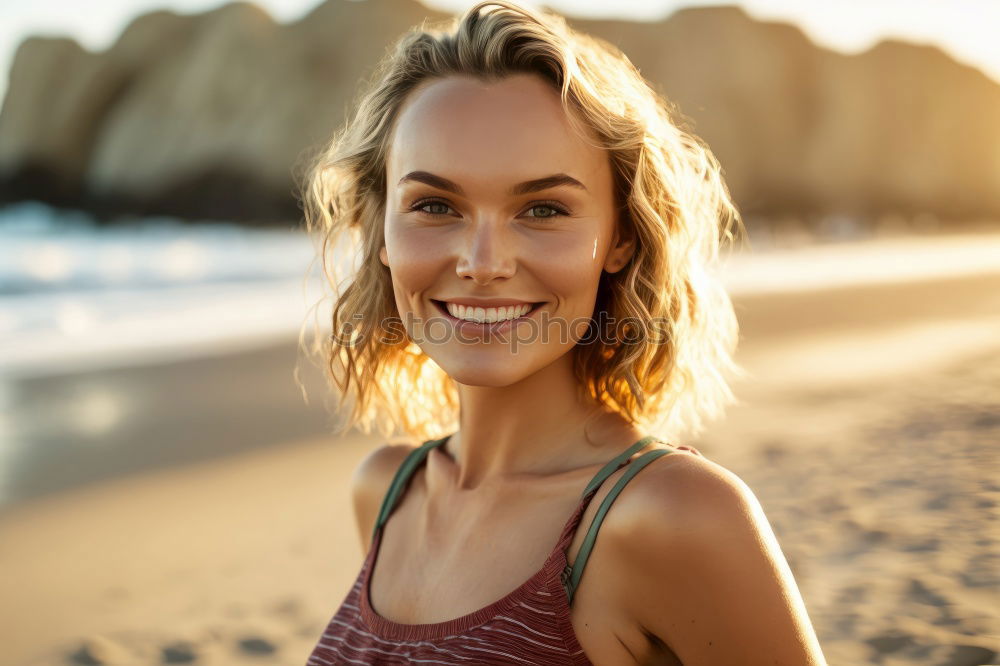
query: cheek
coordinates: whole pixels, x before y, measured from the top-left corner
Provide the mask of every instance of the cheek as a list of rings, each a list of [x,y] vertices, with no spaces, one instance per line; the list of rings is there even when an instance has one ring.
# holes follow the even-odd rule
[[[436,241],[426,230],[408,228],[404,225],[395,224],[390,221],[385,228],[385,240],[393,282],[402,293],[397,295],[408,296],[428,288],[432,284],[440,270],[441,264],[444,257],[440,240]]]
[[[568,299],[587,298],[596,290],[602,268],[600,240],[595,233],[575,233],[571,234],[555,234],[537,239],[525,256],[531,257],[527,262],[538,276],[556,293]]]

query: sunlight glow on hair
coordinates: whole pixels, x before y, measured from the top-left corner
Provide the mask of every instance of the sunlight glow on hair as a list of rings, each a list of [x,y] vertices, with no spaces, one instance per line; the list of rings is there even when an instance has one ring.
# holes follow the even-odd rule
[[[387,437],[398,431],[422,440],[454,431],[458,424],[458,392],[453,380],[411,340],[384,342],[385,322],[398,317],[389,271],[380,261],[386,191],[386,159],[394,122],[407,96],[422,81],[455,73],[491,80],[526,71],[538,74],[558,91],[573,128],[582,139],[609,152],[622,231],[636,236],[636,252],[618,273],[603,275],[594,315],[603,310],[617,321],[668,322],[666,341],[608,345],[605,341],[574,346],[574,370],[583,392],[646,430],[671,439],[700,432],[706,419],[720,416],[725,406],[735,401],[725,375],[744,373],[732,358],[739,337],[733,305],[720,280],[708,268],[718,260],[721,241],[735,241],[734,230],[746,232],[712,151],[690,131],[678,110],[654,91],[624,54],[609,42],[570,29],[563,17],[499,0],[479,3],[439,28],[424,23],[405,34],[382,60],[351,117],[313,161],[301,187],[307,229],[314,235],[333,294],[332,331],[356,321],[363,338],[359,346],[338,345],[334,339],[317,336],[312,351],[323,358],[347,412],[341,431],[355,427]],[[347,234],[360,244],[361,257],[354,272],[342,278],[331,251]]]

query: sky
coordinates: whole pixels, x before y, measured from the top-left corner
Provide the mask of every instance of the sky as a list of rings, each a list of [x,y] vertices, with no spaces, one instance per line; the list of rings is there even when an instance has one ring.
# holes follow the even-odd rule
[[[1000,83],[1000,0],[730,0],[547,0],[544,4],[566,15],[593,18],[616,18],[640,20],[657,20],[684,6],[736,4],[758,19],[786,21],[798,25],[818,45],[849,53],[861,52],[885,37],[939,46],[961,62],[976,66]],[[88,0],[32,0],[28,2],[0,1],[0,98],[5,95],[9,68],[18,43],[29,35],[71,36],[92,52],[108,48],[133,17],[153,10],[167,8],[180,13],[199,13],[227,3],[219,0]],[[318,0],[252,0],[283,22],[295,21],[318,4]],[[474,4],[475,0],[422,0],[424,5],[456,14]],[[533,7],[542,4],[531,0],[518,0]]]

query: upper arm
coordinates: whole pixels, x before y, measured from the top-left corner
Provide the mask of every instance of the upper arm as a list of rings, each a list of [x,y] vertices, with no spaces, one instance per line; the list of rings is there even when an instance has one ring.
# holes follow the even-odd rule
[[[625,527],[616,541],[623,556],[630,616],[643,628],[665,642],[687,666],[729,663],[796,666],[825,664],[825,660],[790,569],[757,498],[739,477],[714,462],[686,455],[675,464],[656,469],[651,467],[640,491],[633,493]]]
[[[381,505],[396,473],[406,457],[415,447],[407,444],[383,444],[366,455],[355,469],[351,478],[351,495],[356,527],[363,552],[367,552],[371,542],[372,534]]]

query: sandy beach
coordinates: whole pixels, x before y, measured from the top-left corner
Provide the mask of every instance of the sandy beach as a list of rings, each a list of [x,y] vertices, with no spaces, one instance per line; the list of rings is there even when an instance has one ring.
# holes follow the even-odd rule
[[[788,293],[742,295],[735,299],[743,330],[738,360],[752,376],[733,387],[742,402],[690,444],[743,478],[761,501],[797,579],[830,664],[913,664],[967,666],[1000,663],[1000,380],[1000,272],[987,275]],[[377,441],[360,435],[336,439],[323,434],[325,421],[318,405],[304,406],[291,377],[295,343],[210,360],[122,370],[100,376],[117,386],[157,387],[134,392],[144,440],[135,447],[136,430],[118,432],[96,457],[67,457],[67,466],[95,464],[95,470],[35,492],[13,486],[19,499],[0,512],[0,601],[4,608],[3,663],[30,666],[78,664],[302,664],[358,572],[362,559],[346,492],[352,467]],[[93,372],[34,385],[35,395],[53,402],[61,387],[99,380]]]

